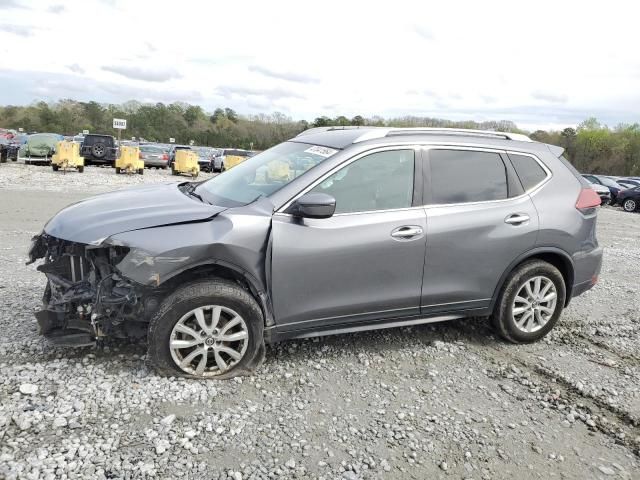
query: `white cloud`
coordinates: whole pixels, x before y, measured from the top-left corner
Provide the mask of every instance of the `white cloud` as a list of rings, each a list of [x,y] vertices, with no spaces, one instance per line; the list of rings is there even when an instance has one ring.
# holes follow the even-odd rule
[[[11,62],[4,62],[2,76],[7,87],[0,90],[0,104],[34,101],[46,94],[47,99],[94,96],[97,101],[116,101],[129,94],[151,99],[193,101],[208,110],[228,106],[248,115],[278,109],[296,118],[312,119],[319,115],[421,115],[455,119],[509,119],[525,127],[572,125],[593,114],[606,123],[639,121],[640,101],[640,59],[636,52],[640,34],[636,25],[640,7],[633,2],[611,0],[605,10],[597,3],[541,0],[524,13],[509,1],[424,2],[420,0],[395,2],[394,8],[368,1],[323,1],[309,11],[293,0],[278,2],[207,2],[184,0],[179,5],[151,0],[135,1],[68,0],[56,15],[47,10],[53,5],[45,0],[23,2],[16,0],[0,0],[0,7],[11,8],[11,29],[0,28],[0,53]],[[35,89],[34,69],[38,78],[66,78],[56,84]],[[103,28],[108,34],[95,34]]]

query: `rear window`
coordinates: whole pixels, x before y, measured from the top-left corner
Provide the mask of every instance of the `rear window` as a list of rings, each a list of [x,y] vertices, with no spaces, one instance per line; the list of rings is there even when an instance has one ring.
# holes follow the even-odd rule
[[[429,154],[431,179],[431,204],[447,204],[488,201],[506,199],[508,194],[506,168],[498,153],[462,150],[431,150]]]
[[[142,152],[157,153],[162,153],[166,150],[163,148],[158,146],[144,145],[139,147]]]
[[[533,157],[527,155],[509,154],[509,156],[519,178],[525,191],[531,189],[543,181],[547,175],[545,171]]]

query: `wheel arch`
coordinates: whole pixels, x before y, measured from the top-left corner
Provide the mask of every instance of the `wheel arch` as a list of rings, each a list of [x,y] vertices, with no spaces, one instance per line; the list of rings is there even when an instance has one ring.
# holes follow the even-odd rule
[[[527,252],[514,260],[502,274],[493,294],[490,306],[490,311],[493,311],[499,295],[503,288],[507,278],[518,267],[525,262],[533,259],[537,259],[545,261],[556,267],[562,274],[565,284],[566,289],[565,308],[569,303],[574,281],[574,263],[569,254],[565,251],[555,247],[539,247]]]
[[[195,265],[192,265],[185,269],[165,278],[158,286],[169,290],[174,289],[183,284],[194,280],[219,278],[234,281],[240,284],[256,301],[262,310],[265,327],[271,326],[275,323],[270,299],[261,282],[250,273],[238,266],[229,262],[218,260],[212,260]]]

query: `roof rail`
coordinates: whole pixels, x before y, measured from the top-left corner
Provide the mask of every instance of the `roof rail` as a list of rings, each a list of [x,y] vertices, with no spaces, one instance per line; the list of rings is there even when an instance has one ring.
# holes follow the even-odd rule
[[[469,136],[499,138],[516,141],[533,142],[528,136],[522,134],[484,130],[448,128],[418,127],[416,128],[377,128],[368,131],[356,139],[353,143],[358,143],[363,141],[397,135],[418,134],[431,134],[448,135]]]
[[[362,128],[366,129],[368,127],[352,126],[326,126],[324,127],[314,127],[303,131],[296,136],[297,137],[305,136],[305,135],[323,132],[327,131],[346,130],[353,130]]]

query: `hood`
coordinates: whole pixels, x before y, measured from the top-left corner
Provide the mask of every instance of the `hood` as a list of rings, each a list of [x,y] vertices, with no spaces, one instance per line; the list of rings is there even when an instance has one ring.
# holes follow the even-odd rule
[[[49,235],[66,240],[86,244],[94,243],[116,234],[129,231],[164,225],[210,219],[227,208],[201,203],[198,199],[188,196],[178,189],[178,183],[149,185],[102,194],[71,205],[62,210],[47,223],[44,230]]]

